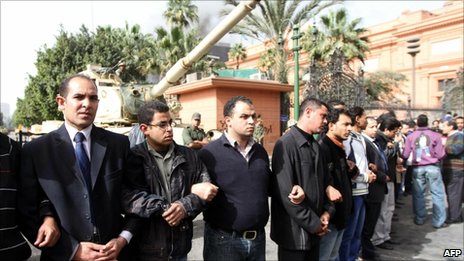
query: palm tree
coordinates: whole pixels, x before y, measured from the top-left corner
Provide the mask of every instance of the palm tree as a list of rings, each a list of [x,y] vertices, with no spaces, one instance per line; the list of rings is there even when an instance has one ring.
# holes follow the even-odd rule
[[[186,29],[186,27],[191,26],[199,20],[197,15],[198,9],[195,5],[191,4],[191,0],[169,0],[168,8],[163,15],[170,27],[166,29],[160,26],[155,28],[154,48],[144,48],[142,54],[149,57],[142,61],[140,65],[141,70],[148,71],[158,75],[162,78],[173,65],[180,59],[188,54],[200,41],[198,28],[192,28]],[[192,65],[192,67],[187,73],[196,71],[205,72],[209,70],[206,60],[201,60]]]
[[[341,1],[337,0],[270,0],[268,1],[260,1],[255,12],[249,14],[238,24],[232,29],[231,33],[241,34],[260,41],[271,40],[270,44],[274,49],[279,50],[275,52],[275,64],[273,69],[274,75],[280,83],[287,83],[287,73],[288,69],[286,64],[289,51],[284,48],[285,42],[279,47],[279,35],[282,35],[284,40],[289,40],[289,32],[292,25],[307,21],[311,18],[316,16],[323,9]],[[281,114],[289,115],[289,100],[288,93],[281,94]],[[220,12],[224,15],[230,13],[231,9],[227,7],[234,7],[238,5],[240,1],[234,0],[225,0],[226,4],[226,8]],[[279,130],[282,131],[287,127],[282,123]]]
[[[246,59],[247,56],[246,51],[246,50],[241,43],[236,43],[238,44],[233,45],[231,49],[230,49],[228,53],[229,59],[237,61],[236,62],[236,68],[238,71],[239,67],[240,61]]]
[[[146,65],[147,67],[156,68],[156,73],[163,77],[168,70],[180,59],[188,54],[188,52],[194,48],[198,44],[199,40],[197,36],[197,30],[192,30],[185,32],[181,27],[172,27],[169,31],[161,27],[157,27],[155,30],[156,37],[155,41],[156,45],[154,50],[152,50],[153,57],[157,58],[152,60],[155,64],[150,65]]]
[[[340,1],[337,0],[313,0],[309,1],[305,0],[275,0],[271,1],[261,1],[258,5],[258,13],[252,13],[247,16],[237,25],[233,29],[231,33],[241,34],[260,41],[271,40],[275,49],[279,48],[277,42],[279,35],[283,33],[283,38],[288,40],[289,28],[294,24],[307,21],[311,18],[318,14],[321,10]],[[240,2],[236,0],[225,0],[227,7],[220,12],[224,15],[230,13],[231,7],[236,7]],[[280,68],[275,68],[276,71],[282,71],[281,66],[286,67],[285,63],[287,59],[277,59],[283,63],[276,65]],[[277,56],[288,57],[288,51],[284,50],[281,52],[276,52]],[[279,81],[284,82],[287,80],[280,77]]]
[[[122,39],[120,44],[122,45],[121,49],[122,57],[121,57],[127,67],[120,75],[125,82],[137,81],[140,82],[145,80],[136,79],[141,77],[145,78],[149,74],[154,71],[154,67],[150,67],[152,59],[158,57],[157,53],[153,51],[156,45],[152,35],[141,33],[139,25],[129,26],[127,21],[124,30],[120,30],[121,37]],[[132,77],[134,76],[140,76],[138,77]]]
[[[368,43],[368,39],[359,36],[367,31],[365,28],[359,27],[359,25],[362,19],[358,18],[348,22],[347,13],[346,9],[343,8],[336,11],[330,11],[328,15],[320,16],[321,23],[318,28],[314,27],[306,31],[302,40],[303,46],[302,44],[303,50],[307,51],[309,56],[320,62],[325,63],[329,61],[331,56],[336,49],[340,49],[348,62],[353,60],[358,59],[364,62],[366,52],[369,51]]]
[[[198,23],[199,19],[197,12],[198,12],[198,7],[192,4],[190,0],[169,0],[167,10],[163,13],[163,17],[167,20],[168,24],[175,27],[187,27],[193,25],[194,23]]]
[[[258,68],[260,68],[261,71],[266,72],[267,75],[269,79],[274,79],[274,74],[272,69],[277,62],[277,58],[276,49],[274,48],[267,48],[266,50],[261,56],[257,64]]]

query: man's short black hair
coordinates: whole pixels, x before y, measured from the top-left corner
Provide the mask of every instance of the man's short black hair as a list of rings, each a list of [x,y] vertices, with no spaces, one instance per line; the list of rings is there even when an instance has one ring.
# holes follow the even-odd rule
[[[396,119],[397,118],[391,117],[386,117],[380,124],[379,129],[382,131],[388,130],[391,131],[395,129],[401,127],[401,122]]]
[[[401,123],[402,125],[406,125],[410,128],[414,128],[416,126],[416,122],[415,124],[414,120],[402,120]]]
[[[363,115],[365,111],[362,107],[356,106],[349,109],[348,112],[351,118],[352,122],[351,126],[352,125],[353,127],[356,123],[356,117],[359,117]]]
[[[88,80],[90,83],[91,81],[97,90],[97,86],[95,84],[94,80],[87,76],[82,74],[75,74],[63,80],[60,85],[58,90],[58,94],[63,97],[66,97],[68,93],[68,89],[70,81],[76,78],[79,78],[87,80]]]
[[[444,122],[447,123],[448,126],[452,126],[453,131],[454,130],[457,130],[458,129],[457,122],[454,120],[449,120]]]
[[[417,117],[417,126],[420,127],[427,127],[428,125],[428,117],[424,114],[422,114]]]
[[[224,117],[228,116],[232,116],[233,112],[234,109],[238,101],[239,102],[243,102],[249,105],[253,105],[252,101],[248,97],[242,96],[234,96],[226,102],[225,106],[224,104],[223,115]]]
[[[152,101],[149,101],[144,104],[139,110],[138,115],[138,120],[139,124],[150,124],[152,121],[153,117],[156,112],[161,113],[169,112],[169,107],[164,103],[160,101],[156,100]]]
[[[299,110],[299,117],[303,117],[302,116],[307,107],[310,107],[315,110],[318,109],[323,106],[327,108],[327,110],[329,110],[329,106],[325,103],[320,100],[313,97],[306,97],[301,103]]]
[[[339,121],[340,115],[345,115],[351,118],[351,117],[347,110],[343,109],[331,109],[328,114],[327,117],[327,124],[332,123],[334,124]]]

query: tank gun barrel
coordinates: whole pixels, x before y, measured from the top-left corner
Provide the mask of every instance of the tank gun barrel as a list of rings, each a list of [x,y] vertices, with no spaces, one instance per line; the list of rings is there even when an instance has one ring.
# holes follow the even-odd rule
[[[223,20],[189,53],[181,59],[168,71],[163,79],[157,84],[152,87],[146,100],[150,100],[155,99],[163,94],[167,88],[174,85],[188,70],[191,67],[193,63],[197,61],[207,53],[211,47],[215,44],[239,22],[249,13],[254,9],[260,0],[242,0],[238,6]]]

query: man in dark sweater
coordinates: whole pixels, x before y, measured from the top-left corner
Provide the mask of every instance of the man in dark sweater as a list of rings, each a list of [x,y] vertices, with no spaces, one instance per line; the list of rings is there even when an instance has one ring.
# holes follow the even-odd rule
[[[329,226],[330,232],[321,238],[320,247],[320,252],[319,256],[320,260],[337,260],[339,255],[339,249],[345,228],[349,221],[349,218],[352,212],[353,201],[352,196],[351,177],[355,175],[357,170],[353,161],[351,169],[344,150],[343,140],[348,139],[351,129],[351,117],[347,111],[343,109],[332,109],[327,117],[328,125],[328,132],[322,139],[320,143],[322,154],[326,157],[330,178],[330,184],[341,193],[342,198],[334,203],[336,211],[334,216],[330,219]]]
[[[264,228],[268,220],[269,214],[268,204],[269,186],[271,174],[268,155],[264,148],[253,140],[253,136],[256,114],[254,106],[249,98],[242,96],[237,96],[230,99],[224,106],[224,119],[227,125],[227,129],[221,137],[202,148],[199,152],[200,159],[205,163],[213,184],[219,187],[218,193],[204,213],[205,224],[203,257],[205,261],[212,260],[265,260],[265,233]]]

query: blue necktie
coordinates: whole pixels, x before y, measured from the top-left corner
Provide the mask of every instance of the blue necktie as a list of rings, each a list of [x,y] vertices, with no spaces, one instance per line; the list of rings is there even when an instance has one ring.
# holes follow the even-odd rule
[[[79,132],[74,136],[74,141],[76,142],[76,146],[75,151],[77,160],[83,176],[86,183],[87,189],[90,195],[91,190],[91,186],[92,182],[91,181],[90,166],[90,162],[85,149],[83,143],[86,139],[83,133]]]

